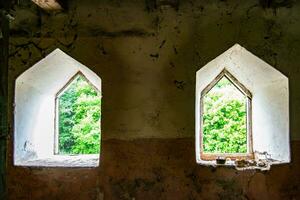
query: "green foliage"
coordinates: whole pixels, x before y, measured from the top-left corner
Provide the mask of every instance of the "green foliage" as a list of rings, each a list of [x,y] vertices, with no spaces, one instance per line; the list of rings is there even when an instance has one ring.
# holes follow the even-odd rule
[[[247,153],[247,135],[246,116],[247,112],[246,103],[246,98],[225,76],[204,96],[203,103],[204,107],[203,116],[203,147],[204,153]]]
[[[95,154],[100,153],[100,129],[101,107],[101,98],[99,93],[91,84],[87,82],[85,78],[79,75],[67,86],[67,88],[58,98],[58,109],[59,149],[59,154]]]

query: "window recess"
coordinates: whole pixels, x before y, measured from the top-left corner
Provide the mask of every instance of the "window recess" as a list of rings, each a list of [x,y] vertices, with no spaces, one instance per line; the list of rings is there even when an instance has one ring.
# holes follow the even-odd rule
[[[196,74],[195,139],[196,163],[209,166],[228,166],[234,167],[239,170],[252,169],[257,169],[266,170],[270,169],[271,165],[289,163],[290,159],[289,96],[289,89],[288,78],[282,73],[236,43],[235,45],[202,67]],[[229,89],[220,90],[220,82],[226,82],[234,88],[227,99],[246,99],[240,102],[241,116],[239,116],[245,120],[235,121],[235,114],[229,117],[225,115],[221,117],[221,121],[217,118],[212,118],[218,110],[218,101],[213,99],[213,93],[227,95],[221,92]],[[234,129],[229,133],[225,127]],[[233,109],[228,105],[228,112]],[[241,98],[237,98],[238,96],[233,94],[240,94]],[[240,124],[237,128],[234,123]]]
[[[50,167],[96,167],[99,165],[100,153],[100,118],[101,110],[100,106],[101,98],[101,79],[87,67],[77,61],[60,50],[56,49],[46,57],[24,72],[16,79],[15,86],[14,129],[14,165],[19,166]],[[67,93],[71,94],[70,89],[75,93],[63,99]],[[59,109],[59,98],[64,105]],[[68,116],[63,120],[58,119],[64,116]],[[76,84],[72,84],[75,80]],[[62,122],[61,126],[58,122]]]

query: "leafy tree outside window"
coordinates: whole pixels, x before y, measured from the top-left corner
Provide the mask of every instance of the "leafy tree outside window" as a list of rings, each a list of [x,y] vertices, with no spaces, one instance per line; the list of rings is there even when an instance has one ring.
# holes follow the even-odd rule
[[[244,154],[248,153],[248,145],[247,141],[248,137],[248,126],[247,122],[248,110],[248,97],[227,77],[224,74],[202,97],[203,112],[202,115],[202,152],[205,154]]]
[[[58,139],[57,150],[56,154],[96,154],[100,153],[100,146],[101,130],[100,126],[101,112],[101,94],[84,76],[79,73],[75,77],[57,97],[57,112],[58,118],[57,123]]]

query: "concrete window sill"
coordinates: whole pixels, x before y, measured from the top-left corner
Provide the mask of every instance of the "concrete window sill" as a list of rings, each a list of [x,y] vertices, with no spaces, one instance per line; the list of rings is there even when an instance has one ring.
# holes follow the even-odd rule
[[[99,154],[92,154],[90,155],[54,155],[50,157],[46,158],[37,158],[29,159],[21,161],[17,161],[15,162],[15,166],[19,166],[38,167],[98,167],[99,165]]]
[[[248,162],[243,162],[243,161],[238,164],[234,161],[231,160],[226,162],[225,164],[217,164],[215,160],[209,161],[202,160],[198,160],[197,163],[204,166],[215,167],[215,168],[220,167],[224,167],[235,168],[235,169],[240,171],[251,170],[259,170],[263,171],[270,170],[272,164],[281,164],[281,162],[272,162],[268,160],[251,160]]]

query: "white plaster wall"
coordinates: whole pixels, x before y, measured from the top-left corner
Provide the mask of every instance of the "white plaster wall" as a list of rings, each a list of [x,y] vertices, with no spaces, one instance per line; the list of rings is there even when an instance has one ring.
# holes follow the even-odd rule
[[[284,163],[290,162],[289,124],[289,101],[288,78],[274,68],[251,53],[244,48],[237,44],[207,64],[198,71],[196,75],[196,148],[197,162],[203,162],[200,157],[200,99],[201,91],[225,68],[241,82],[245,86],[249,89],[253,96],[252,101],[252,107],[253,151],[266,152],[274,159]]]
[[[54,155],[54,148],[55,116],[55,97],[58,91],[80,70],[101,93],[101,79],[93,72],[57,48],[52,53],[19,76],[16,81],[15,94],[15,110],[14,141],[14,161],[15,165],[21,165],[31,159],[39,160],[44,159],[51,159]],[[86,159],[91,157],[85,156]],[[31,161],[30,163],[34,165]]]

